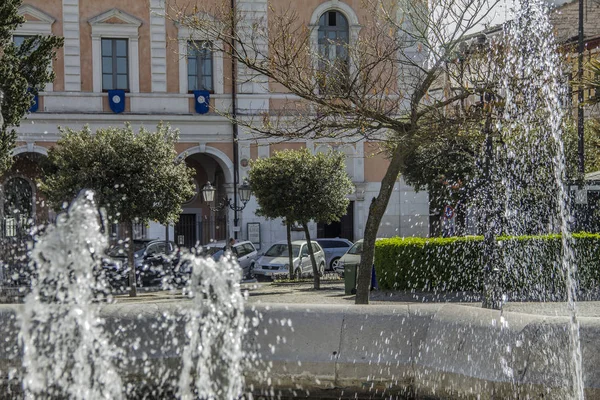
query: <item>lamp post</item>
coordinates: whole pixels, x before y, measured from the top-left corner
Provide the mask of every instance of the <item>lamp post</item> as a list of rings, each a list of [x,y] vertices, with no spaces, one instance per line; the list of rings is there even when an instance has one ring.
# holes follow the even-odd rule
[[[2,89],[0,89],[0,131],[3,127],[4,121],[2,114],[2,105],[4,97],[4,93]]]
[[[583,177],[585,169],[584,164],[585,160],[584,155],[584,112],[583,108],[584,96],[581,84],[583,77],[583,64],[584,42],[584,7],[583,0],[579,0],[579,13],[578,20],[579,18],[578,35],[578,79],[579,83],[577,115],[578,141],[578,170],[582,177]]]
[[[484,252],[484,285],[483,308],[498,309],[502,309],[502,296],[499,284],[499,270],[494,263],[496,252],[496,239],[495,235],[496,225],[496,219],[494,207],[492,171],[493,146],[492,135],[492,115],[494,98],[493,94],[486,90],[485,85],[477,85],[480,92],[480,104],[482,111],[485,115],[484,129],[485,141],[484,145],[485,151],[484,156],[485,160],[483,173],[486,186],[485,203],[487,208],[485,213]]]
[[[237,205],[235,199],[233,202],[230,198],[226,197],[221,200],[217,206],[211,206],[215,201],[216,189],[209,181],[202,187],[202,194],[204,201],[208,204],[210,209],[214,212],[216,212],[228,207],[236,212],[234,223],[236,227],[238,222],[237,212],[242,211],[245,207],[251,197],[252,191],[251,187],[247,180],[243,180],[245,181],[238,187],[239,197],[243,204],[240,206]],[[238,192],[233,194],[237,196]]]

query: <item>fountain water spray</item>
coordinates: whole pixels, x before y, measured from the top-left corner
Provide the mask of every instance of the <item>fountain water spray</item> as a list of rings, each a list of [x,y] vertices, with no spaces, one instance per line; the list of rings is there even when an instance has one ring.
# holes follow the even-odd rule
[[[104,320],[99,316],[99,305],[94,303],[98,293],[105,293],[106,285],[99,273],[99,260],[108,243],[106,235],[102,231],[102,220],[94,203],[92,191],[84,191],[79,195],[66,212],[59,215],[55,225],[51,225],[39,239],[32,251],[32,259],[35,266],[36,275],[33,279],[31,293],[27,295],[21,319],[20,337],[23,345],[23,363],[24,369],[23,388],[26,395],[35,398],[106,399],[119,399],[123,397],[122,381],[111,361],[119,356],[119,351],[109,340],[103,329]]]
[[[505,189],[504,230],[509,234],[527,234],[534,226],[541,232],[561,233],[562,246],[558,269],[567,287],[558,291],[566,293],[566,298],[570,312],[571,384],[573,399],[584,399],[584,390],[579,325],[576,312],[577,286],[572,237],[569,227],[570,214],[568,193],[565,187],[566,181],[563,129],[566,110],[566,83],[563,78],[564,70],[548,15],[548,6],[540,0],[529,0],[521,3],[515,14],[514,20],[507,24],[502,45],[506,55],[502,75],[501,90],[505,97],[504,115],[497,129],[502,130],[504,158],[503,185]],[[554,179],[554,191],[548,181]],[[523,201],[529,197],[537,201]],[[534,258],[530,257],[526,262],[533,262]],[[536,253],[535,248],[527,250]]]
[[[179,381],[179,397],[185,400],[197,398],[235,400],[242,394],[244,383],[242,371],[243,362],[242,339],[245,332],[244,299],[240,289],[242,274],[241,268],[229,258],[223,256],[218,263],[211,258],[205,258],[190,254],[182,256],[182,264],[187,265],[191,268],[191,277],[188,288],[188,294],[192,299],[190,305],[182,310],[185,326],[185,338],[186,342],[182,355],[183,363]]]

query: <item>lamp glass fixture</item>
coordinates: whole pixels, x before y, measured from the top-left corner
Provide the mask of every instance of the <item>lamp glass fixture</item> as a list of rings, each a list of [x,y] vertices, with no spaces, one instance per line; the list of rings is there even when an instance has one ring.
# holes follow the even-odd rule
[[[216,187],[212,186],[210,182],[208,182],[203,186],[202,191],[202,195],[205,202],[210,203],[214,202],[215,195],[216,191]]]

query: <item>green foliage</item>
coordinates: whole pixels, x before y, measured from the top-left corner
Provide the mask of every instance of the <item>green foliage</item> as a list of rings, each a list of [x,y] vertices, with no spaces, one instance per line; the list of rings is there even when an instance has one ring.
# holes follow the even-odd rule
[[[462,291],[481,292],[483,284],[483,236],[439,238],[397,238],[383,239],[376,242],[375,263],[379,286],[384,289]],[[498,267],[501,273],[501,289],[512,299],[556,300],[564,297],[565,290],[564,277],[561,267],[561,253],[562,243],[560,235],[498,237]],[[596,290],[600,282],[600,235],[581,233],[573,235],[573,245],[578,273],[580,294]],[[512,266],[507,271],[505,265]]]
[[[345,197],[352,192],[352,184],[345,171],[344,157],[343,153],[335,152],[313,155],[306,149],[300,150],[286,150],[276,153],[272,157],[259,159],[252,162],[249,178],[259,206],[256,214],[269,218],[283,218],[289,222],[298,222],[305,223],[311,220],[326,223],[337,221],[346,213],[349,200]]]
[[[485,136],[482,131],[481,121],[473,121],[466,118],[455,119],[440,116],[440,118],[422,126],[421,143],[405,157],[402,176],[408,184],[414,186],[416,190],[428,190],[432,212],[440,212],[444,205],[465,202],[473,197],[474,185],[470,184],[479,173],[477,163],[480,157]]]
[[[21,120],[31,106],[34,94],[46,84],[54,80],[54,74],[49,67],[56,54],[56,49],[63,46],[63,38],[51,36],[36,36],[28,38],[19,48],[12,43],[12,31],[26,21],[16,13],[23,0],[3,0],[0,4],[0,88],[4,93],[1,109],[4,123],[0,128],[0,174],[10,166],[11,159],[10,155],[16,141],[16,132],[12,127],[19,126]]]
[[[41,190],[48,195],[49,202],[57,209],[62,207],[63,202],[70,202],[82,188],[95,190],[98,204],[106,209],[110,219],[119,222],[131,221],[136,219],[143,223],[153,220],[163,223],[176,221],[182,210],[181,204],[193,195],[194,189],[192,184],[193,170],[187,167],[183,160],[177,160],[177,154],[174,147],[178,139],[178,133],[167,126],[159,125],[156,132],[151,132],[143,128],[136,134],[129,125],[124,128],[114,128],[100,129],[94,135],[87,126],[82,131],[62,130],[63,135],[55,147],[48,150],[49,166],[46,170],[45,180],[40,183]]]
[[[600,121],[595,118],[587,118],[584,124],[584,147],[585,173],[600,171]],[[572,179],[578,176],[578,135],[576,121],[571,118],[564,123],[564,134],[563,138],[565,150],[565,156],[567,164],[567,176]]]

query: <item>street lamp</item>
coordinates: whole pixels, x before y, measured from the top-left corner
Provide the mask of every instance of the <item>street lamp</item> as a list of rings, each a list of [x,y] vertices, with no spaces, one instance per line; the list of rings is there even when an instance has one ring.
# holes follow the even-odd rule
[[[252,192],[251,187],[247,180],[243,180],[245,181],[240,185],[238,190],[240,198],[243,204],[242,206],[238,206],[228,198],[226,197],[216,206],[212,207],[212,203],[215,202],[216,189],[209,181],[204,185],[202,189],[202,194],[204,201],[208,204],[210,209],[215,212],[221,210],[227,206],[231,209],[235,211],[242,211],[250,199]]]
[[[494,208],[492,170],[493,147],[492,134],[492,115],[494,104],[494,95],[486,86],[482,81],[476,85],[480,95],[480,100],[479,104],[482,112],[485,118],[483,129],[485,137],[484,149],[485,149],[484,160],[484,169],[483,173],[487,188],[485,195],[486,211],[484,216],[485,222],[484,243],[484,293],[482,306],[485,308],[498,309],[502,309],[502,294],[499,285],[500,271],[495,264],[496,254],[496,238],[495,231],[499,228],[495,225],[499,222]]]
[[[4,97],[4,93],[1,88],[0,91],[0,130],[2,129],[4,122],[4,121],[2,114],[2,104]]]

